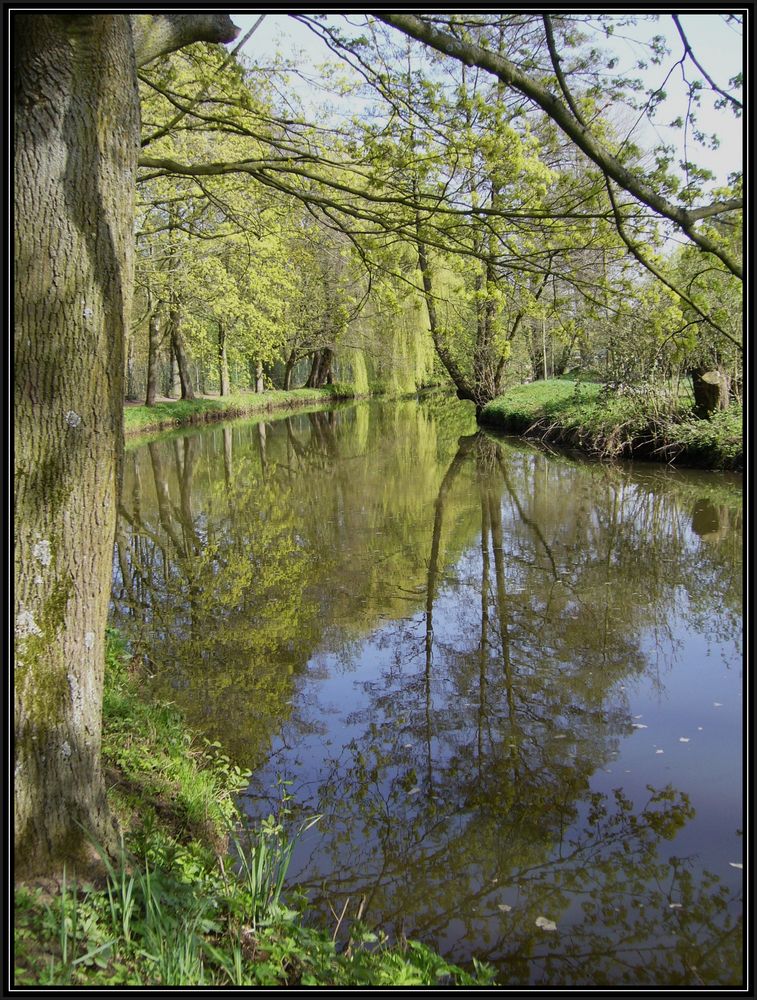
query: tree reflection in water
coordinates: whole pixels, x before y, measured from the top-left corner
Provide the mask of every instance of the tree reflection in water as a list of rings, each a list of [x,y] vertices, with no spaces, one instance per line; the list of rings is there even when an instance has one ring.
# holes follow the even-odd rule
[[[279,773],[295,779],[296,809],[323,812],[324,819],[297,851],[298,877],[324,911],[356,913],[362,899],[366,919],[392,932],[422,936],[459,961],[473,954],[497,962],[503,983],[730,985],[740,982],[740,906],[735,894],[694,860],[673,857],[675,837],[695,815],[687,794],[669,787],[648,787],[644,802],[621,789],[599,792],[591,784],[634,730],[625,689],[651,670],[641,635],[655,635],[661,688],[676,647],[675,619],[733,637],[740,612],[739,513],[713,498],[699,498],[665,479],[594,465],[582,467],[500,443],[479,432],[458,437],[466,422],[415,404],[324,414],[218,432],[217,452],[207,435],[159,444],[129,458],[115,565],[114,617],[153,658],[156,694],[167,694],[244,764],[261,762],[271,746],[275,756],[257,773],[248,802],[252,814]],[[341,685],[337,708],[321,703],[318,686],[332,678]],[[555,932],[536,926],[538,916],[556,922]]]

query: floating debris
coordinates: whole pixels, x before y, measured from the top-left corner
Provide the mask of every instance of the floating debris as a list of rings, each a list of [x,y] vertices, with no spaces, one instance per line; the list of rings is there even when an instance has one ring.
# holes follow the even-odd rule
[[[511,905],[505,904],[498,904],[498,909],[503,912],[510,912],[512,909]]]
[[[679,742],[686,743],[690,742],[690,738],[685,737],[681,737],[680,739],[679,737]]]
[[[660,749],[657,749],[656,752],[656,754],[664,754],[664,750]]]
[[[729,865],[737,869],[743,869],[743,864],[741,863],[730,862]]]
[[[644,724],[638,723],[632,723],[632,728],[640,729],[644,729],[648,728],[648,726]]]
[[[670,909],[677,909],[682,908],[682,904],[678,903],[670,903],[669,906]]]
[[[717,702],[713,702],[713,706],[716,707],[723,707],[722,703]]]
[[[556,923],[542,916],[537,917],[535,922],[537,927],[547,931],[556,931],[557,927]]]

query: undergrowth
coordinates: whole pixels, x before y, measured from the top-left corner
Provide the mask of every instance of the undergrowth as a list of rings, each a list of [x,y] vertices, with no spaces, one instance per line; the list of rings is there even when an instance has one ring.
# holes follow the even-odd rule
[[[647,383],[613,388],[596,383],[551,378],[515,387],[483,408],[481,422],[487,426],[538,438],[579,449],[600,458],[632,457],[719,469],[739,469],[742,463],[742,406],[737,403],[705,420],[693,417],[691,394],[666,384]]]

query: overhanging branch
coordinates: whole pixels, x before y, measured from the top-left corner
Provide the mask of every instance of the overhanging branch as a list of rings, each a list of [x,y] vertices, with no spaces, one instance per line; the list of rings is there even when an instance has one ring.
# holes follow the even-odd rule
[[[700,248],[717,256],[736,277],[743,278],[742,265],[714,241],[693,227],[698,219],[723,211],[742,207],[741,199],[690,210],[674,204],[659,194],[643,179],[629,170],[576,118],[562,101],[536,80],[530,77],[508,59],[469,42],[464,42],[450,34],[440,31],[418,16],[405,14],[375,14],[378,19],[438,51],[454,58],[466,65],[478,67],[496,76],[539,106],[602,171],[609,178],[660,215],[674,222]]]

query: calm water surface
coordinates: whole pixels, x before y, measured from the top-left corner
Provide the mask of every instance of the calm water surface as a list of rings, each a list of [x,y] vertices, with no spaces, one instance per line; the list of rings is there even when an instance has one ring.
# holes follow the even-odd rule
[[[467,404],[438,400],[362,405],[262,423],[236,423],[128,450],[114,568],[113,619],[144,657],[154,695],[177,702],[190,720],[253,772],[244,807],[255,820],[275,809],[282,779],[291,781],[293,823],[319,812],[323,817],[298,843],[290,873],[333,927],[346,904],[343,933],[362,906],[364,920],[394,935],[418,936],[461,964],[475,955],[497,965],[501,985],[738,985],[742,980],[741,478],[644,465],[615,468],[553,456],[478,432]]]

